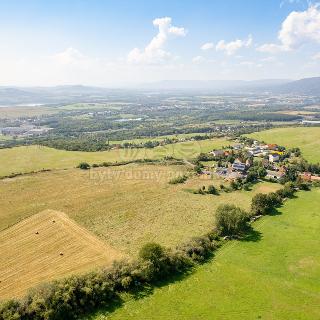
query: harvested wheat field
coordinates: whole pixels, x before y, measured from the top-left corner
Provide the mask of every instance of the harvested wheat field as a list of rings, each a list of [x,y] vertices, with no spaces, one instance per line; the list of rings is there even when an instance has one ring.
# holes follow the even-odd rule
[[[99,266],[111,264],[116,259],[121,258],[121,254],[109,246],[102,242],[93,235],[70,219],[67,215],[61,212],[50,210],[44,211],[24,220],[0,233],[0,299],[23,295],[28,289],[44,281],[45,282],[72,274],[87,271]]]

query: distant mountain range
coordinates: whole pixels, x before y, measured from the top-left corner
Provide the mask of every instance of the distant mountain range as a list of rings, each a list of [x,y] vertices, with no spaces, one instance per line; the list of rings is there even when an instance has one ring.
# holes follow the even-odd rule
[[[309,95],[320,96],[320,77],[314,77],[310,78],[305,78],[300,80],[289,82],[278,87],[279,88],[274,88],[274,92],[275,91],[279,90],[280,93],[289,93],[305,95]]]
[[[291,81],[287,79],[265,79],[263,80],[248,81],[242,80],[166,80],[157,82],[149,83],[141,85],[141,87],[147,89],[170,90],[182,90],[186,89],[191,90],[208,90],[224,92],[229,92],[233,91],[259,89],[277,86],[286,84]]]
[[[208,81],[163,81],[146,84],[142,86],[144,89],[163,90],[197,90],[218,92],[227,93],[236,93],[263,92],[304,95],[311,95],[320,96],[320,77],[314,77],[294,81],[286,79],[270,79],[250,81],[237,80],[233,81],[220,81],[216,80]]]
[[[224,81],[214,80],[207,81],[187,80],[174,80],[162,81],[144,84],[126,89],[115,89],[77,85],[60,86],[52,87],[0,87],[0,105],[6,105],[55,104],[79,102],[95,102],[107,100],[116,100],[127,95],[149,91],[188,91],[213,93],[224,93],[228,94],[237,93],[261,93],[266,92],[278,94],[309,95],[320,96],[320,77],[314,77],[294,81],[283,79],[270,79],[251,81],[236,80],[232,81]]]
[[[78,102],[89,102],[103,100],[107,99],[120,90],[79,85],[63,85],[65,86],[45,87],[0,87],[0,105],[12,105],[45,104],[56,104]]]

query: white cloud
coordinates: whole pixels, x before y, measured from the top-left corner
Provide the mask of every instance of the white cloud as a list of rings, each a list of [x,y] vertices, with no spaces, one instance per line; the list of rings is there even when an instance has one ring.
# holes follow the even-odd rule
[[[312,59],[315,60],[320,60],[320,52],[312,56]]]
[[[205,61],[205,58],[201,56],[197,56],[193,58],[192,61],[192,62],[197,64],[201,63]]]
[[[84,56],[81,52],[76,49],[70,47],[63,51],[64,52],[57,53],[50,57],[56,62],[65,65],[73,65],[85,62],[86,61],[88,61],[88,58]]]
[[[155,64],[160,63],[168,59],[172,58],[171,53],[166,51],[164,48],[170,36],[182,37],[186,35],[187,31],[182,27],[178,27],[170,25],[172,20],[170,17],[164,17],[162,18],[158,18],[153,20],[153,25],[159,29],[158,33],[143,50],[138,49],[140,48],[135,48],[129,52],[127,59],[128,63],[138,63]]]
[[[255,65],[255,62],[249,61],[243,61],[238,64],[246,66],[251,66]]]
[[[307,10],[298,12],[294,11],[289,14],[283,22],[280,30],[278,34],[279,44],[270,43],[268,44],[264,44],[256,49],[261,52],[275,53],[283,51],[288,51],[300,48],[303,45],[310,42],[320,43],[320,16],[319,5],[311,5]]]
[[[214,44],[211,42],[206,42],[208,43],[204,43],[201,47],[201,50],[205,50],[204,51],[214,48]]]
[[[286,46],[271,43],[267,43],[260,46],[256,49],[257,51],[267,53],[274,54],[279,52],[288,51],[289,51],[289,48],[285,47]]]
[[[261,59],[262,62],[276,62],[277,60],[274,56],[271,56]]]
[[[251,35],[250,34],[246,40],[242,40],[238,39],[230,42],[225,42],[225,40],[221,40],[217,43],[216,47],[216,51],[223,51],[229,56],[234,54],[240,49],[246,47],[250,47],[252,44],[253,40]]]

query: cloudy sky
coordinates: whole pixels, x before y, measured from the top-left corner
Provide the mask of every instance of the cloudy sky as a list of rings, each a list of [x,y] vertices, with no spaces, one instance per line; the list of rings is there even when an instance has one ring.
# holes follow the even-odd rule
[[[303,0],[196,0],[64,0],[0,0],[0,85],[44,85],[81,84],[117,87],[167,79],[181,80],[254,79],[277,78],[295,79],[312,76],[320,76],[320,2]]]

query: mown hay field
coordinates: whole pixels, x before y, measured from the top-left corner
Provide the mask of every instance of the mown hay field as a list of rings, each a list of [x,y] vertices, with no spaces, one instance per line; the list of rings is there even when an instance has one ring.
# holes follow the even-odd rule
[[[279,210],[277,215],[267,216],[254,224],[255,231],[247,241],[233,241],[222,247],[211,261],[199,267],[188,277],[155,289],[152,293],[141,294],[141,299],[125,297],[123,305],[112,313],[100,312],[89,319],[100,320],[120,320],[161,319],[184,320],[198,319],[205,320],[218,319],[231,320],[254,319],[283,320],[318,320],[320,313],[320,256],[319,252],[320,242],[319,234],[320,230],[320,188],[309,192],[297,192],[297,198],[289,200]]]
[[[43,282],[47,282],[51,280],[82,272],[90,271],[96,267],[110,265],[115,259],[119,259],[123,256],[111,247],[103,242],[73,221],[64,213],[50,210],[46,210],[28,218],[1,232],[0,233],[0,299],[15,297],[25,294],[28,288],[33,287]]]
[[[315,163],[320,162],[320,127],[289,127],[287,128],[277,128],[269,130],[253,133],[245,136],[269,143],[275,143],[290,148],[294,147],[298,147],[301,149],[303,157],[304,157],[309,161]]]
[[[173,156],[179,158],[184,158],[188,159],[196,157],[200,152],[207,152],[213,149],[217,149],[230,144],[225,138],[199,141],[189,141],[161,146],[151,149],[140,148],[138,149],[117,149],[101,152],[86,152],[58,150],[51,148],[40,146],[35,146],[17,147],[9,149],[0,149],[0,177],[14,173],[36,171],[44,169],[54,169],[71,168],[76,166],[81,162],[85,161],[90,163],[94,163],[127,161],[147,158],[152,159],[158,159],[167,156]]]
[[[172,185],[168,183],[171,178],[187,173],[189,169],[185,166],[177,165],[130,165],[108,168],[99,168],[88,170],[72,169],[38,173],[0,181],[0,230],[7,228],[27,217],[46,209],[61,211],[118,250],[134,256],[143,244],[150,241],[156,241],[168,246],[172,246],[190,238],[207,232],[214,224],[215,210],[220,203],[234,203],[248,210],[253,195],[258,192],[270,192],[279,188],[279,184],[263,183],[256,184],[252,191],[221,192],[219,196],[194,194],[188,191],[205,185],[214,184],[217,188],[223,180],[218,179],[208,180],[208,176],[192,177],[185,184]]]

